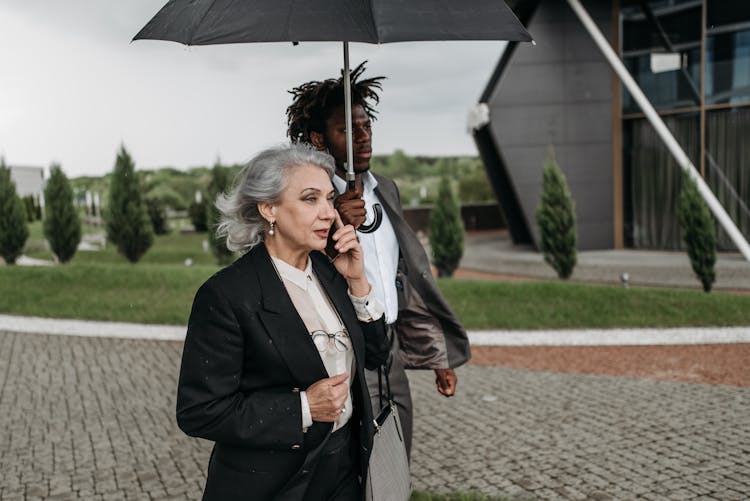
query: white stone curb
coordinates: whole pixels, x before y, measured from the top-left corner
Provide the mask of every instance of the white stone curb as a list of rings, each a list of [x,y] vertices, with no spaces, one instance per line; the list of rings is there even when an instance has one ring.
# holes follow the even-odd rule
[[[750,343],[750,327],[705,327],[701,328],[590,329],[576,330],[571,329],[522,331],[514,330],[469,331],[468,335],[471,345],[480,346],[608,346],[653,345],[711,344]],[[7,315],[0,314],[0,331],[54,335],[176,341],[184,341],[186,326],[145,324],[31,317]]]
[[[653,328],[633,329],[602,329],[527,331],[474,331],[468,333],[471,345],[484,346],[598,346],[657,345],[707,344],[750,343],[750,327],[706,327],[704,328],[669,328],[657,329]]]
[[[96,321],[64,319],[57,319],[4,315],[0,315],[0,331],[9,331],[13,332],[92,337],[122,338],[135,339],[181,341],[185,338],[186,327],[178,326]]]

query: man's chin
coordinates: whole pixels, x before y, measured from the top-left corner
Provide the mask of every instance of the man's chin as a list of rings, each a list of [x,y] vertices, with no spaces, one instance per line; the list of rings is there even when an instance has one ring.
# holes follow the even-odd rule
[[[367,163],[357,164],[356,162],[354,168],[355,174],[361,174],[366,172],[369,171],[370,167],[370,163],[368,161]]]
[[[355,175],[362,174],[369,171],[370,167],[369,163],[363,165],[354,165],[354,171]],[[338,165],[336,172],[344,180],[346,176],[346,169]]]

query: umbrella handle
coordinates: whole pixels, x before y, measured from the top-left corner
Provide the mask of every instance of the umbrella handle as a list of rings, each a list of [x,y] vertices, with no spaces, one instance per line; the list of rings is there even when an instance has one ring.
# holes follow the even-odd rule
[[[375,203],[373,206],[374,218],[373,222],[368,225],[364,224],[360,225],[357,229],[358,232],[365,233],[371,233],[377,230],[380,226],[382,224],[383,212],[381,204]],[[356,191],[355,182],[352,178],[352,180],[347,181],[347,191]]]
[[[376,202],[373,206],[374,215],[374,219],[372,223],[368,225],[363,224],[358,227],[356,231],[363,233],[371,233],[377,230],[381,226],[383,215],[382,205]]]

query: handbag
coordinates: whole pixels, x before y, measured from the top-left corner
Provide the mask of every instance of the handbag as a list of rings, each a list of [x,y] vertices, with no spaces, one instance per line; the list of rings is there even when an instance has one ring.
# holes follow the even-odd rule
[[[407,501],[411,494],[411,480],[409,466],[403,434],[396,405],[392,399],[387,371],[385,375],[387,395],[383,395],[382,380],[383,367],[378,367],[379,396],[382,410],[374,420],[375,431],[368,469],[366,485],[366,501]]]

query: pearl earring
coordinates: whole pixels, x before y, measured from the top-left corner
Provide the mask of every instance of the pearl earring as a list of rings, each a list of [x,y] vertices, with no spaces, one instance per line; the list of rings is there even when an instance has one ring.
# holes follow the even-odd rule
[[[273,221],[270,221],[270,227],[268,233],[272,237],[275,233],[274,229],[275,221],[271,220]]]

